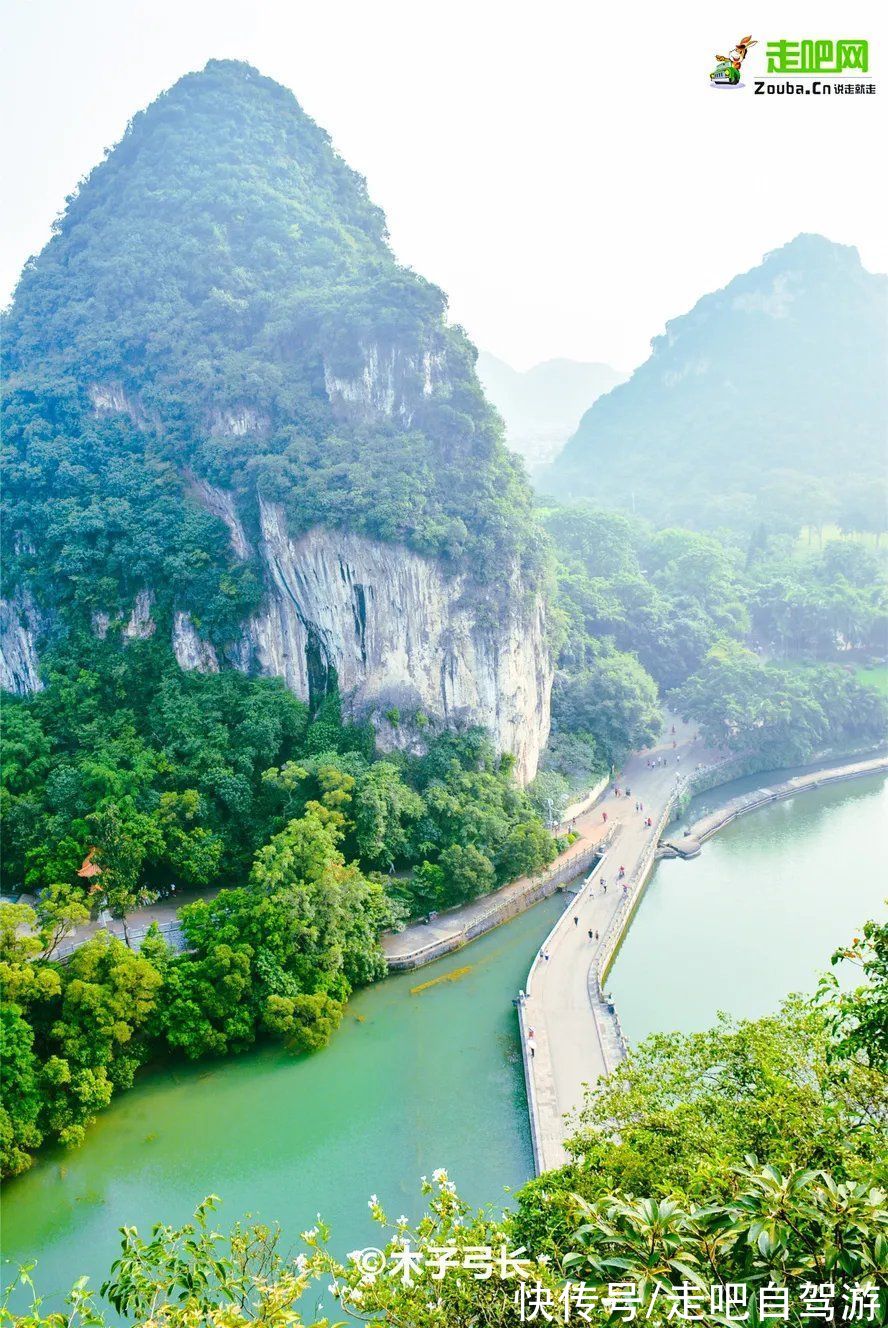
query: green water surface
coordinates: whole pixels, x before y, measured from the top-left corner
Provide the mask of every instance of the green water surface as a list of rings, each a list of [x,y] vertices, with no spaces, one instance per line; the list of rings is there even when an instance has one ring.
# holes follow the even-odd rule
[[[659,863],[607,982],[629,1041],[637,1041],[653,1031],[702,1029],[710,1025],[719,1009],[736,1016],[756,1018],[770,1011],[791,991],[812,991],[834,952],[867,917],[884,916],[888,882],[888,783],[883,776],[873,776],[815,789],[740,817],[705,844],[701,856],[693,860],[668,859]],[[761,775],[702,795],[685,819],[714,808],[722,800],[762,784]]]
[[[340,1253],[378,1240],[367,1211],[367,1196],[376,1192],[392,1218],[422,1212],[418,1178],[444,1165],[470,1202],[503,1204],[505,1187],[517,1187],[532,1174],[532,1156],[514,998],[524,984],[534,953],[567,900],[558,894],[461,951],[414,973],[397,975],[356,995],[330,1045],[317,1055],[295,1058],[275,1047],[226,1060],[145,1075],[98,1120],[80,1149],[48,1151],[32,1170],[3,1187],[3,1259],[14,1264],[37,1257],[39,1287],[50,1297],[85,1272],[97,1286],[119,1249],[118,1227],[126,1222],[146,1231],[154,1221],[184,1222],[202,1197],[213,1192],[224,1199],[219,1220],[226,1226],[247,1212],[281,1223],[293,1240],[321,1214],[335,1227],[335,1247]]]
[[[116,1228],[126,1221],[147,1229],[154,1220],[182,1221],[208,1192],[223,1196],[222,1222],[250,1213],[280,1221],[294,1241],[319,1212],[334,1225],[334,1246],[340,1253],[374,1241],[366,1198],[376,1192],[392,1217],[419,1213],[418,1177],[445,1165],[469,1201],[498,1202],[531,1174],[532,1163],[514,999],[534,953],[565,901],[558,895],[443,961],[357,994],[329,1048],[314,1056],[295,1059],[272,1047],[222,1062],[147,1074],[101,1117],[80,1149],[48,1151],[31,1171],[4,1187],[3,1249],[5,1260],[39,1259],[39,1287],[53,1294],[85,1272],[98,1283],[117,1250]],[[752,1017],[769,1010],[792,988],[810,987],[832,951],[865,918],[879,911],[888,880],[885,839],[888,787],[883,779],[866,779],[816,791],[743,818],[711,840],[697,861],[660,863],[609,981],[631,1039],[657,1028],[704,1028],[719,1008]]]

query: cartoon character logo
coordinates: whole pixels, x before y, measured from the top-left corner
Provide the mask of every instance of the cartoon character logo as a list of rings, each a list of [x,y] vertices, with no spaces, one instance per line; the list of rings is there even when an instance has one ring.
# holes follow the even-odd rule
[[[710,74],[710,79],[713,86],[737,87],[740,82],[740,70],[751,46],[757,44],[749,35],[741,39],[727,56],[717,54],[715,58],[718,63],[715,70]]]

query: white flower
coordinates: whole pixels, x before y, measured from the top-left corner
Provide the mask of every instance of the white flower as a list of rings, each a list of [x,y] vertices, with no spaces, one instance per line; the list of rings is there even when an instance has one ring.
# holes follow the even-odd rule
[[[378,1199],[376,1194],[371,1194],[371,1195],[368,1201],[368,1207],[371,1208],[378,1206]]]
[[[433,1179],[437,1184],[447,1180],[447,1170],[444,1168],[437,1168],[432,1172]]]
[[[318,1234],[318,1227],[316,1226],[301,1233],[301,1239],[307,1242],[311,1242]]]
[[[354,1301],[360,1303],[363,1299],[363,1291],[358,1287],[351,1289],[350,1298]]]
[[[397,1220],[397,1226],[402,1227],[402,1226],[406,1227],[408,1224],[408,1217],[402,1214]]]
[[[299,1272],[303,1272],[308,1264],[307,1256],[303,1253],[301,1253],[294,1257],[293,1263]]]

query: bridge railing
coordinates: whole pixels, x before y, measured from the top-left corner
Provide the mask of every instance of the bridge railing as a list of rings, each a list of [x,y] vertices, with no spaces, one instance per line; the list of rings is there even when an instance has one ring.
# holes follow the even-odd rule
[[[153,924],[161,936],[175,952],[184,952],[187,948],[187,942],[182,925],[178,920]],[[63,942],[57,946],[51,957],[57,960],[68,959],[77,949],[96,936],[106,933],[112,935],[121,940],[126,940],[123,931],[110,927],[100,929],[88,937]],[[151,930],[150,926],[128,930],[130,949],[138,951]]]
[[[599,845],[590,845],[562,856],[541,872],[527,879],[522,888],[514,889],[514,882],[500,888],[491,898],[490,906],[484,909],[461,927],[446,936],[433,939],[409,953],[389,956],[388,964],[391,971],[410,970],[451,952],[502,923],[523,912],[529,907],[555,892],[559,885],[574,879],[596,860],[601,850]]]
[[[633,913],[638,904],[649,872],[656,856],[658,844],[682,795],[715,770],[730,763],[731,757],[699,768],[677,778],[661,814],[651,830],[642,852],[631,873],[619,907],[613,916],[590,972],[590,996],[594,986],[602,1003],[606,1005],[617,1026],[624,1050],[628,1045],[620,1024],[618,1013],[604,993],[603,984],[612,965]]]
[[[611,846],[620,828],[619,823],[613,823],[608,831],[595,845],[591,845],[580,854],[574,857],[583,860],[574,862],[572,871],[562,876],[564,882],[574,879],[587,867],[591,867],[601,861]],[[525,987],[526,994],[530,994],[533,977],[541,961],[541,955],[551,947],[560,931],[567,926],[569,909],[565,909],[556,920],[540,947],[531,964]],[[583,887],[589,882],[587,877]]]

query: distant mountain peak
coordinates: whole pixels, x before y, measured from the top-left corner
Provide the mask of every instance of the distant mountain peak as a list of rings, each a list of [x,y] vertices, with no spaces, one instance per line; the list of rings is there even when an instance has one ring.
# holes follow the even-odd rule
[[[540,486],[565,497],[594,496],[598,502],[633,509],[658,521],[748,527],[765,517],[790,528],[829,513],[835,519],[866,490],[874,493],[883,481],[887,410],[885,372],[888,278],[866,271],[854,246],[838,244],[819,234],[802,233],[718,290],[703,296],[688,312],[668,321],[664,333],[653,339],[651,355],[623,386],[595,402],[558,459],[539,478]]]
[[[532,467],[553,458],[574,430],[581,416],[601,394],[609,391],[626,377],[623,373],[604,363],[576,361],[566,357],[556,357],[539,363],[524,371],[519,371],[488,352],[480,351],[476,369],[488,396],[504,418],[508,445],[525,457]]]

